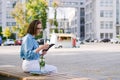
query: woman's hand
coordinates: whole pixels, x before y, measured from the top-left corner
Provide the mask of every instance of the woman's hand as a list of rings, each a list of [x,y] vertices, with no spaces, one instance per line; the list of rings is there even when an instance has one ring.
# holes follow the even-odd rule
[[[41,55],[43,56],[48,52],[44,50],[49,48],[49,45],[48,44],[44,44],[43,46],[43,50]]]
[[[49,48],[49,44],[45,44],[40,46],[36,49],[36,53],[39,53],[39,51]]]
[[[48,52],[43,50],[41,55],[43,56]]]
[[[43,49],[48,49],[49,48],[49,44],[44,44],[43,47]]]

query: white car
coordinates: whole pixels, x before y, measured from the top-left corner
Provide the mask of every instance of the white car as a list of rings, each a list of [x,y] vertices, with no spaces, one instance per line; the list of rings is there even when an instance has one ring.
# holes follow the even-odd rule
[[[2,44],[5,46],[14,45],[15,43],[13,39],[8,39]]]
[[[110,42],[113,43],[120,43],[120,39],[116,38],[115,39],[111,39]]]

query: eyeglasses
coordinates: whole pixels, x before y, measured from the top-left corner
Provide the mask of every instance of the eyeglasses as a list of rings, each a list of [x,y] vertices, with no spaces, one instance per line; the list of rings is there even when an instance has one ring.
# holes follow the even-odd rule
[[[42,30],[42,28],[37,28],[38,30]]]

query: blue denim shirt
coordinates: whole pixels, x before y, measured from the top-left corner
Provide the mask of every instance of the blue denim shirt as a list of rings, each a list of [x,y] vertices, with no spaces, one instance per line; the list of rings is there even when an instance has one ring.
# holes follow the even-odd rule
[[[39,46],[39,45],[35,39],[31,34],[27,34],[24,38],[23,36],[23,39],[20,52],[20,56],[23,60],[23,58],[27,60],[35,60],[39,59],[40,55],[40,54],[35,52],[36,48],[40,47]]]

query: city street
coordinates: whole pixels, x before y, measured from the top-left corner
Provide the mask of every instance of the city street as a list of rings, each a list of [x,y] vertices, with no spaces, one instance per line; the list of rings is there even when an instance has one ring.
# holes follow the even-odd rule
[[[97,80],[120,80],[120,44],[101,43],[100,43],[89,43],[81,45],[80,44],[80,48],[67,48],[55,49],[51,48],[48,52],[48,53],[45,57],[46,63],[49,64],[57,66],[58,70],[58,72],[62,73],[66,73],[79,76],[80,77],[84,77],[91,78]],[[21,66],[22,61],[19,57],[20,46],[0,46],[0,66]]]

